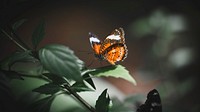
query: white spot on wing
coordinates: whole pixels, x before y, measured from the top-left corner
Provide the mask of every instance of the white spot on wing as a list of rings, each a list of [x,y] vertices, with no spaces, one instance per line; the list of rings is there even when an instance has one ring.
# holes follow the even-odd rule
[[[116,40],[120,40],[121,39],[119,35],[110,35],[106,38],[113,40],[112,39]]]
[[[100,40],[99,39],[94,37],[90,37],[90,39],[89,37],[90,43],[97,42],[95,43],[100,43]]]

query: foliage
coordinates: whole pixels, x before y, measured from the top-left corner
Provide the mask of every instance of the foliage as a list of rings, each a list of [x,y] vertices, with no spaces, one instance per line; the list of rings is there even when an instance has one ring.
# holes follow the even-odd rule
[[[117,65],[115,66],[109,66],[96,69],[95,70],[90,72],[92,75],[99,77],[110,77],[121,78],[126,80],[130,82],[135,85],[136,85],[136,81],[131,76],[129,73],[130,72],[126,70],[125,67],[124,67],[121,65]],[[121,74],[122,73],[124,74]]]
[[[36,49],[41,40],[44,38],[45,34],[45,23],[43,19],[35,29],[33,32],[32,37],[32,44],[34,48],[35,49]]]
[[[42,64],[46,70],[50,71],[50,73],[53,73],[64,77],[68,79],[74,80],[78,82],[80,82],[82,81],[80,69],[78,65],[78,58],[74,55],[72,50],[69,49],[69,48],[62,45],[49,45],[39,50],[39,58]]]
[[[109,107],[110,99],[108,94],[107,96],[107,89],[105,89],[99,97],[97,101],[96,100],[96,104],[95,107],[97,112],[108,112],[109,111]]]
[[[102,93],[96,101],[95,108],[91,106],[76,93],[80,92],[89,91],[93,91],[96,89],[95,84],[91,78],[98,77],[110,77],[121,78],[126,80],[136,85],[136,81],[134,79],[125,68],[121,65],[111,66],[107,66],[99,68],[94,68],[90,69],[84,66],[84,62],[78,58],[70,48],[63,45],[57,44],[46,45],[42,48],[36,49],[45,36],[45,23],[43,19],[34,30],[32,34],[32,41],[33,49],[26,49],[16,41],[16,42],[13,41],[16,45],[24,51],[16,52],[4,59],[0,61],[1,72],[5,74],[7,78],[11,80],[16,79],[24,80],[23,77],[29,77],[41,79],[47,81],[47,83],[33,89],[32,92],[35,93],[39,93],[45,95],[45,97],[39,98],[30,105],[31,111],[36,112],[46,112],[50,111],[51,104],[57,96],[63,94],[70,95],[77,99],[85,107],[92,112],[108,112],[112,107],[110,103],[111,101],[106,88]],[[14,32],[27,20],[23,19],[16,22],[12,27]],[[17,67],[17,70],[14,66],[19,63],[26,63],[28,62],[37,66],[29,67]],[[12,36],[2,30],[2,32],[10,38]],[[1,87],[1,90],[4,91],[11,88],[5,88]],[[2,83],[6,82],[3,78]]]

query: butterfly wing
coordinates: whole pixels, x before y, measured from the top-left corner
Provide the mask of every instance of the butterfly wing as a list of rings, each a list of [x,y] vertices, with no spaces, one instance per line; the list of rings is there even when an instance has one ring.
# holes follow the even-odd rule
[[[92,48],[95,53],[95,54],[99,55],[100,53],[101,42],[97,37],[97,36],[92,33],[89,33],[89,35],[90,39],[89,37],[90,43]]]
[[[112,35],[119,36],[120,38],[120,42],[125,43],[125,34],[123,28],[117,28],[119,29],[115,29],[111,34]],[[109,36],[106,38],[114,38],[111,36],[109,37]]]
[[[124,34],[125,36],[123,28],[119,28],[117,29],[116,29],[108,36],[106,38],[103,42],[101,48],[100,49],[100,53],[106,50],[106,49],[114,44],[118,43],[122,43],[125,44],[125,41]]]
[[[95,56],[99,58],[100,59],[105,59],[114,66],[117,61],[123,61],[127,56],[128,51],[126,45],[125,46],[124,30],[121,28],[117,28],[119,29],[115,29],[110,35],[106,37],[106,38],[102,43],[97,37],[97,36],[91,33],[89,33],[90,38],[90,42],[93,49],[95,53]]]
[[[103,42],[100,49],[100,53],[104,55],[103,56],[107,61],[113,65],[118,61],[123,61],[127,56],[128,51],[126,46],[125,43],[125,39],[124,35],[125,35],[123,28],[117,28],[119,29],[115,29],[111,34],[112,35],[107,36],[105,40]]]
[[[162,112],[162,108],[160,96],[157,90],[155,89],[151,91],[150,91],[147,96],[147,99],[144,105],[143,103],[137,110],[137,112]]]
[[[116,65],[114,64],[118,61],[122,61],[126,58],[127,54],[127,49],[125,44],[119,43],[117,44],[115,44],[107,48],[103,53],[104,58],[110,63],[113,65]]]

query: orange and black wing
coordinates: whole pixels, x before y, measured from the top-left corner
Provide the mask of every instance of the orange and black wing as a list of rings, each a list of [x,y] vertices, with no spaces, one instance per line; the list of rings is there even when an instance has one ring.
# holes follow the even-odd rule
[[[115,65],[115,63],[119,61],[123,61],[127,56],[128,52],[125,42],[124,31],[122,28],[117,28],[119,29],[115,29],[110,35],[106,37],[106,38],[102,43],[97,37],[97,36],[91,33],[89,33],[90,37],[90,42],[93,49],[96,55],[96,56],[101,57],[101,58],[106,60],[113,65]]]
[[[114,30],[111,34],[112,35],[118,35],[120,38],[120,42],[125,43],[125,34],[123,28],[120,27],[120,28]]]
[[[115,63],[119,61],[123,61],[127,56],[128,51],[126,45],[122,43],[120,43],[112,45],[109,47],[102,53],[104,57],[107,61],[113,65],[115,65]]]
[[[95,54],[99,55],[100,54],[101,42],[97,37],[97,36],[91,33],[89,33],[89,37],[91,38],[89,38],[91,46],[92,47]]]
[[[123,28],[117,28],[119,29],[115,29],[111,34],[107,36],[105,40],[103,42],[100,49],[100,53],[104,52],[107,48],[113,45],[118,43],[122,43],[125,44],[125,41],[124,34],[125,36]]]

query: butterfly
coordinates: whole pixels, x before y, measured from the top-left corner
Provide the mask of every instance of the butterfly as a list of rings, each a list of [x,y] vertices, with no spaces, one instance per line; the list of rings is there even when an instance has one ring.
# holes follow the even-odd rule
[[[154,89],[150,91],[147,96],[147,101],[146,99],[145,103],[140,106],[139,107],[136,112],[162,112],[162,108],[160,96],[157,90],[155,89]]]
[[[91,46],[94,52],[95,57],[96,57],[101,60],[105,60],[109,62],[110,64],[114,65],[119,61],[123,61],[127,56],[128,52],[127,47],[125,43],[125,39],[124,35],[125,35],[123,28],[117,28],[119,29],[115,29],[111,34],[106,37],[104,41],[99,40],[95,34],[89,33],[89,38]]]

